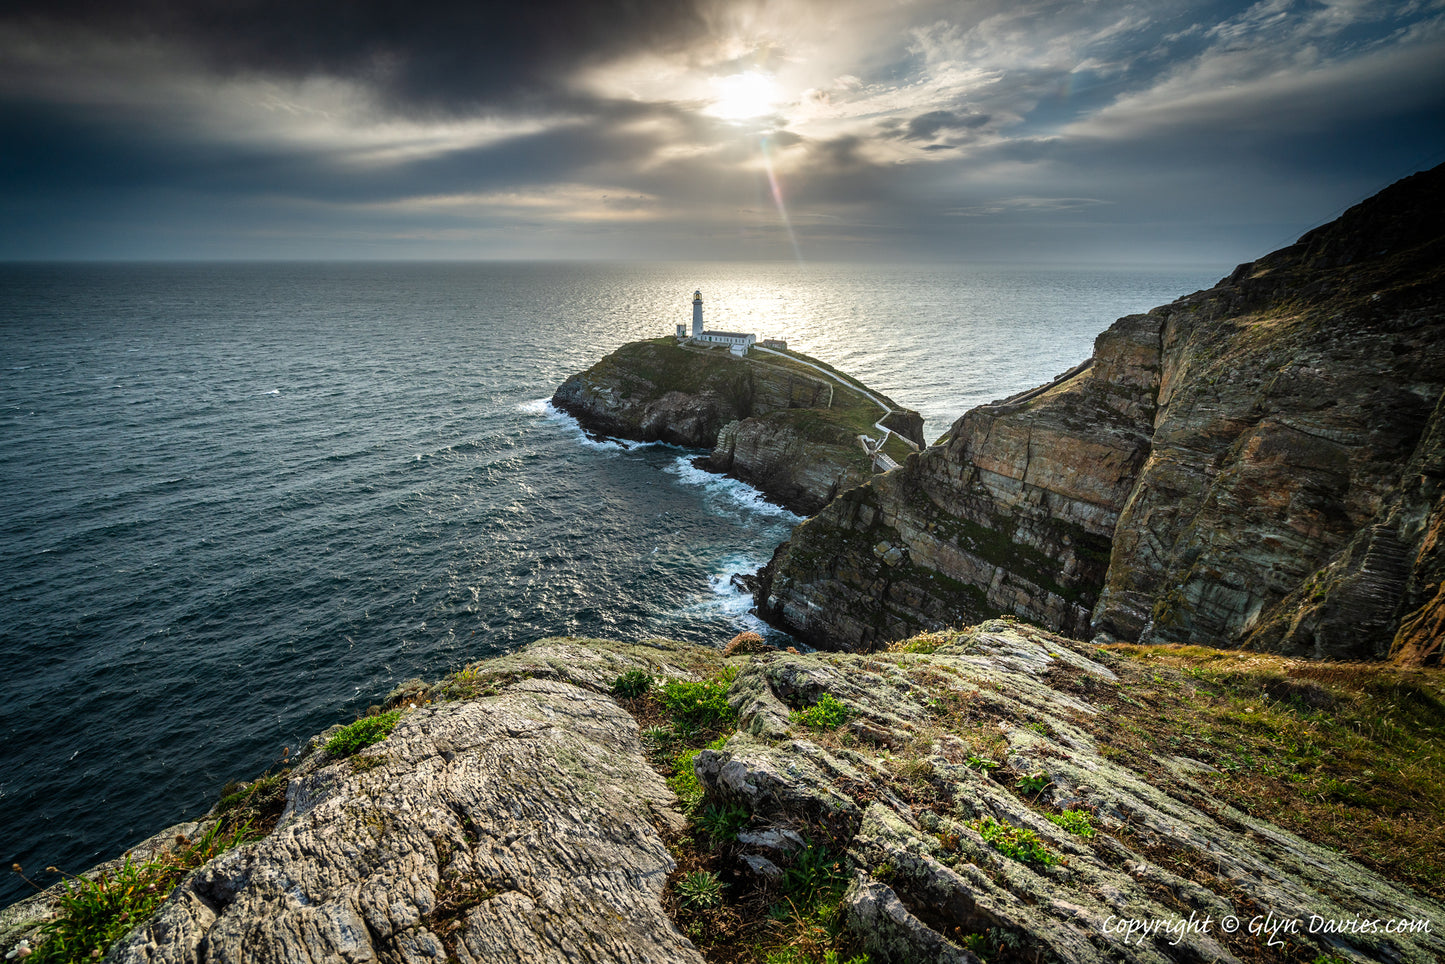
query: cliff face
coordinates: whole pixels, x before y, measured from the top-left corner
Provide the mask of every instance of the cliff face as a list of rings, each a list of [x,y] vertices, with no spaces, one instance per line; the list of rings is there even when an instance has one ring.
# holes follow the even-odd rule
[[[729,474],[748,482],[781,503],[803,514],[817,512],[839,493],[865,482],[874,475],[870,461],[859,445],[856,435],[845,428],[827,423],[807,423],[811,412],[783,412],[728,422],[718,434],[712,452],[704,464],[713,471]]]
[[[723,350],[682,347],[669,337],[624,345],[593,367],[566,380],[553,396],[553,404],[577,418],[590,431],[638,441],[662,441],[711,451],[707,467],[743,479],[794,510],[805,514],[816,512],[840,492],[866,481],[873,473],[871,460],[858,441],[858,434],[882,435],[873,425],[885,411],[847,381],[810,367],[799,356],[751,355],[740,359]],[[923,444],[922,417],[879,396],[893,411],[885,425],[916,444]],[[896,440],[891,444],[899,458],[905,450]]]
[[[1213,290],[1177,303],[1166,312],[1156,425],[1151,452],[1118,525],[1109,574],[1094,620],[1097,629],[1128,638],[1262,647],[1317,657],[1377,658],[1388,655],[1410,586],[1417,597],[1440,582],[1420,557],[1431,503],[1438,504],[1438,411],[1445,375],[1445,168],[1402,181],[1290,247],[1241,268]]]
[[[845,494],[781,545],[763,575],[757,600],[764,614],[815,645],[862,649],[906,636],[922,627],[969,623],[987,613],[1009,612],[1076,635],[1084,634],[1107,567],[1110,539],[1133,482],[1148,453],[1159,358],[1159,319],[1151,315],[1125,318],[1097,339],[1093,363],[1073,370],[1051,385],[970,412],[955,423],[944,442],[908,459],[903,467]]]
[[[1007,611],[1078,636],[1100,631],[1119,638],[1262,647],[1315,656],[1439,655],[1430,633],[1445,621],[1440,588],[1441,463],[1437,409],[1445,386],[1445,249],[1439,212],[1445,205],[1445,174],[1440,169],[1405,180],[1279,252],[1240,268],[1214,288],[1117,323],[1097,341],[1091,367],[1051,385],[972,411],[955,423],[947,441],[836,503],[780,547],[760,584],[759,608],[771,619],[807,639],[861,649],[918,629]]]

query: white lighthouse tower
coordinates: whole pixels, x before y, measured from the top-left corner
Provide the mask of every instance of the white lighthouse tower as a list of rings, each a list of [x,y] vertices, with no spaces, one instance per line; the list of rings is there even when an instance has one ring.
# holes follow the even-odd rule
[[[699,338],[704,334],[703,315],[703,304],[700,289],[695,291],[693,302],[692,329],[692,338]]]

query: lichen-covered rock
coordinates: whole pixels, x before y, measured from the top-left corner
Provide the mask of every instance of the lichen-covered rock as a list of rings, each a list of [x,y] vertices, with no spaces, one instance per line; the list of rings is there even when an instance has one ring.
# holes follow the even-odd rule
[[[838,499],[777,549],[756,594],[760,615],[813,644],[858,651],[923,630],[1006,612],[1079,637],[1099,632],[1119,639],[1265,648],[1314,657],[1439,660],[1445,615],[1440,540],[1442,460],[1438,411],[1445,385],[1445,176],[1445,166],[1404,180],[1275,254],[1241,267],[1213,288],[1117,322],[1097,339],[1093,358],[1052,383],[964,414],[941,444]],[[873,553],[883,543],[901,550],[892,559]]]
[[[659,899],[673,863],[656,827],[677,821],[674,797],[644,758],[635,721],[601,690],[623,668],[655,670],[703,656],[680,644],[609,648],[566,641],[545,641],[480,671],[463,681],[496,689],[492,695],[428,705],[406,713],[386,740],[349,759],[333,761],[318,753],[293,775],[286,814],[270,837],[226,854],[186,880],[155,917],[116,946],[107,959],[128,962],[184,962],[345,960],[465,962],[487,960],[700,962],[701,958],[665,915]]]
[[[406,961],[700,962],[703,958],[670,920],[664,890],[675,863],[664,842],[689,832],[675,798],[645,758],[637,723],[607,691],[623,672],[692,677],[736,669],[727,698],[738,714],[738,730],[693,760],[708,803],[744,810],[747,821],[723,850],[737,865],[729,887],[785,895],[804,854],[819,854],[849,880],[831,892],[854,944],[877,962],[1170,962],[1284,960],[1246,925],[1255,920],[1445,920],[1445,909],[1355,863],[1211,796],[1206,764],[1163,750],[1148,763],[1104,751],[1105,700],[1125,700],[1133,671],[1121,660],[1115,673],[1096,648],[1019,623],[999,619],[971,629],[930,635],[873,655],[771,651],[725,658],[716,650],[659,640],[630,644],[555,638],[467,668],[434,685],[408,683],[394,696],[407,708],[389,737],[349,758],[335,760],[317,745],[291,772],[286,811],[271,836],[223,854],[185,880],[156,914],[113,947],[106,960],[131,962]],[[1439,927],[1407,933],[1292,933],[1286,959],[1425,963],[1445,955]],[[1052,820],[1065,808],[1088,812],[1093,836],[1078,836]],[[1130,922],[1169,924],[1170,929],[1126,934]]]
[[[995,621],[930,642],[931,652],[894,651],[865,655],[776,653],[753,656],[741,667],[729,696],[740,713],[740,731],[721,750],[699,753],[694,767],[710,798],[745,807],[752,816],[741,859],[778,857],[763,845],[768,828],[804,828],[845,843],[856,871],[843,903],[853,933],[876,961],[975,961],[974,950],[987,949],[989,959],[1082,962],[1230,961],[1268,959],[1269,945],[1248,927],[1253,920],[1443,920],[1445,908],[1384,879],[1349,858],[1226,805],[1191,778],[1210,768],[1185,758],[1158,760],[1180,778],[1166,786],[1102,751],[1092,729],[1102,710],[1078,692],[1113,693],[1120,680],[1083,644],[1020,624]],[[1445,956],[1445,938],[1436,929],[1415,935],[1291,933],[1289,960],[1324,958],[1425,963]],[[808,730],[794,713],[826,696],[844,706],[849,723],[836,732]],[[1067,807],[1091,812],[1094,837],[1076,836],[1047,817]],[[1159,921],[1176,929],[1124,935],[1129,921]],[[1087,686],[1058,687],[1059,680],[1090,680]]]

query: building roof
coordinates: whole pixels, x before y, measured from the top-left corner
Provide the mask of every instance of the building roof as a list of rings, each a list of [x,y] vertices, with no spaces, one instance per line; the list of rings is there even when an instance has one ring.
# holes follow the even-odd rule
[[[745,333],[707,330],[702,333],[706,336],[711,335],[715,336],[744,338],[749,337],[755,337],[753,333]]]

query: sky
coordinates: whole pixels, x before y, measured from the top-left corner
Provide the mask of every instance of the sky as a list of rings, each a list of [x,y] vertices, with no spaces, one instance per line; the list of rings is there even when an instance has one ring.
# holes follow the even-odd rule
[[[996,262],[1072,264],[1237,264],[1278,248],[1400,177],[1445,161],[1445,0],[1269,0],[1238,2],[1068,0],[581,0],[519,4],[377,0],[8,0],[0,10],[0,259],[603,259]]]

